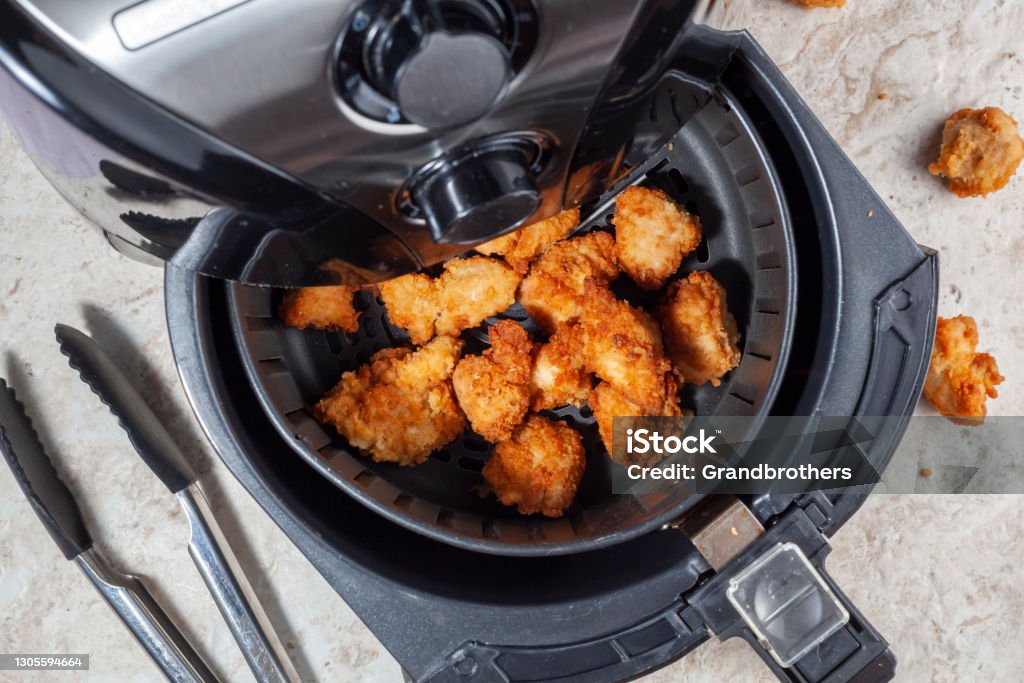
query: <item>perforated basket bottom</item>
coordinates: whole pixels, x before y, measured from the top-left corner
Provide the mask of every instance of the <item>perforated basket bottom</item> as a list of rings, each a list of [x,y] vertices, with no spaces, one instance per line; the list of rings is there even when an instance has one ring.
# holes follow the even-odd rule
[[[405,332],[391,325],[380,301],[363,292],[355,300],[362,313],[359,332],[351,335],[289,329],[275,316],[281,292],[233,284],[231,292],[233,324],[249,377],[268,415],[298,454],[341,488],[393,520],[444,541],[485,551],[515,554],[540,554],[577,551],[631,537],[653,527],[686,505],[685,494],[611,495],[611,468],[618,467],[608,459],[589,410],[567,407],[547,414],[574,426],[583,436],[589,462],[574,503],[563,519],[524,517],[482,493],[481,470],[493,446],[469,431],[413,469],[377,463],[355,452],[335,430],[317,424],[307,409],[338,381],[340,374],[364,364],[376,350],[408,342]],[[769,405],[785,351],[792,287],[792,260],[787,219],[774,182],[756,140],[734,108],[714,102],[700,111],[660,153],[637,170],[629,181],[659,187],[702,219],[705,239],[683,264],[679,276],[698,269],[710,271],[725,287],[742,336],[743,360],[719,387],[687,385],[681,392],[682,404],[700,414],[763,415]],[[657,296],[633,288],[624,276],[613,285],[618,294],[649,311]],[[593,210],[579,231],[608,228],[614,191]],[[466,354],[480,353],[486,345],[486,327],[463,332]],[[518,304],[500,316],[518,319],[537,338],[543,338]]]

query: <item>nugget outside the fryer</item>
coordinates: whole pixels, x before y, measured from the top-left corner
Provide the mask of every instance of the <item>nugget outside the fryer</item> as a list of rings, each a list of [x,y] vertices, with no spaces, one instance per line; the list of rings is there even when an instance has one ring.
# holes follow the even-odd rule
[[[709,272],[697,271],[670,286],[663,303],[657,311],[664,337],[667,355],[683,381],[693,384],[703,384],[709,381],[715,386],[720,386],[720,378],[740,363],[741,355],[738,343],[740,337],[734,318],[727,308],[725,290]]]
[[[1024,144],[1014,119],[996,106],[977,110],[963,109],[951,115],[944,126],[939,160],[927,167],[931,173],[948,179],[948,190],[961,197],[983,196],[1000,189],[1007,184],[1024,158]]]
[[[477,326],[487,318],[504,311],[514,303],[521,276],[507,264],[492,258],[479,256],[463,259],[456,259],[446,262],[443,274],[437,279],[439,313],[436,323],[436,334],[454,336],[469,328]]]
[[[678,270],[685,256],[697,248],[701,240],[701,224],[698,218],[679,206],[660,189],[632,186],[617,195],[613,220],[616,234],[617,255],[621,269],[643,290],[658,290]]]
[[[388,319],[396,326],[407,330],[412,344],[423,345],[435,336],[435,323],[438,313],[438,291],[437,282],[428,275],[421,273],[414,273],[383,282],[379,286],[382,300],[387,310]]]
[[[529,273],[520,286],[518,295],[519,301],[534,320],[549,333],[554,333],[559,326],[575,322],[579,317],[584,305],[584,287],[587,279],[607,285],[618,275],[619,271],[615,250],[615,240],[609,233],[596,232],[555,243],[532,264]]]
[[[582,328],[577,324],[560,327],[549,339],[547,343],[535,345],[530,382],[531,409],[535,411],[555,408],[571,404],[581,407],[586,401],[593,386],[593,376],[585,369],[582,345],[583,341]]]
[[[477,251],[484,254],[504,256],[505,261],[521,274],[525,274],[531,262],[553,244],[565,238],[579,225],[580,213],[578,207],[563,211],[558,214],[476,247]]]
[[[492,456],[483,469],[483,476],[502,504],[516,507],[521,514],[541,513],[548,517],[561,517],[572,503],[586,464],[585,452],[580,434],[564,423],[553,421],[538,415],[530,415],[522,425],[516,429],[511,438],[497,444]]]
[[[817,8],[821,7],[830,8],[841,8],[845,6],[846,0],[790,0],[795,4],[808,8]]]
[[[588,404],[592,410],[601,438],[610,457],[615,461],[625,466],[633,464],[652,465],[660,456],[653,453],[648,454],[652,458],[642,458],[638,455],[628,456],[624,453],[616,453],[613,447],[613,433],[614,417],[635,417],[634,425],[645,417],[656,416],[680,416],[686,413],[680,407],[678,393],[680,384],[671,372],[664,375],[664,387],[660,393],[664,397],[661,405],[654,409],[639,405],[608,382],[600,382],[591,394]]]
[[[466,427],[466,418],[457,403],[451,381],[452,374],[461,352],[462,340],[441,336],[416,351],[406,348],[386,348],[373,355],[369,362],[352,372],[344,373],[340,381],[313,408],[314,418],[333,426],[354,446],[370,454],[375,461],[414,465],[422,462],[434,451],[460,435]]]
[[[586,307],[580,318],[585,367],[596,375],[616,388],[647,411],[656,411],[664,404],[665,374],[671,371],[671,365],[665,357],[660,331],[656,322],[645,312],[617,298],[603,285],[589,281],[586,287]]]
[[[460,406],[467,417],[474,431],[488,441],[497,442],[509,438],[516,427],[523,421],[529,407],[532,340],[524,328],[514,321],[502,320],[489,328],[490,347],[479,356],[465,356],[456,366],[453,377],[453,385]]]
[[[301,329],[311,328],[315,329],[355,333],[358,329],[359,312],[354,308],[353,297],[360,287],[344,285],[294,289],[286,292],[279,309],[280,318],[289,326]]]
[[[987,413],[986,404],[987,398],[996,398],[999,392],[994,388],[1005,379],[999,374],[996,360],[989,354],[975,352],[979,341],[977,324],[971,316],[960,315],[949,319],[938,317],[935,341],[924,390],[925,397],[938,412],[955,422],[963,424],[980,424]]]

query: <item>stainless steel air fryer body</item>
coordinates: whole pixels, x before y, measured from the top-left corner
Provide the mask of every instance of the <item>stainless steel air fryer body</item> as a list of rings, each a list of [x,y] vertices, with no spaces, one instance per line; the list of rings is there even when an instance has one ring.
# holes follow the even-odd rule
[[[697,0],[220,0],[208,3],[46,0],[5,0],[0,7],[0,107],[37,163],[63,195],[99,225],[121,251],[164,258],[201,273],[252,283],[284,286],[382,279],[440,261],[486,239],[600,195],[622,175],[621,159],[652,151],[665,140],[638,135],[632,110],[652,95]]]

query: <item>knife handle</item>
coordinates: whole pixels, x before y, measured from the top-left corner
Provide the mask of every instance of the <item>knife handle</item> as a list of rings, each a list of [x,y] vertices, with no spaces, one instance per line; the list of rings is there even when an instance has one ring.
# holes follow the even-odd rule
[[[217,683],[218,679],[138,578],[115,571],[93,547],[75,557],[74,561],[92,582],[103,597],[118,614],[128,628],[169,680],[175,683]]]
[[[184,510],[191,529],[189,552],[257,680],[263,683],[298,683],[300,679],[244,573],[215,520],[207,500],[197,483],[193,483],[176,494]]]

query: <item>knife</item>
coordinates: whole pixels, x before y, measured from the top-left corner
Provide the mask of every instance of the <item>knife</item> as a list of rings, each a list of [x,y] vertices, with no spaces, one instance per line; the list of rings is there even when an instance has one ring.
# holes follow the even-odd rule
[[[180,502],[190,525],[189,552],[257,680],[275,683],[298,683],[299,677],[215,519],[208,502],[198,485],[197,478],[180,449],[162,423],[114,361],[92,338],[69,326],[58,324],[55,329],[57,340],[70,365],[117,418],[141,458]]]
[[[138,641],[171,681],[187,683],[216,681],[214,674],[137,577],[114,570],[93,543],[75,498],[58,475],[13,389],[0,378],[0,449],[15,478],[36,514],[67,559],[73,560],[92,582],[104,598],[117,613]]]

